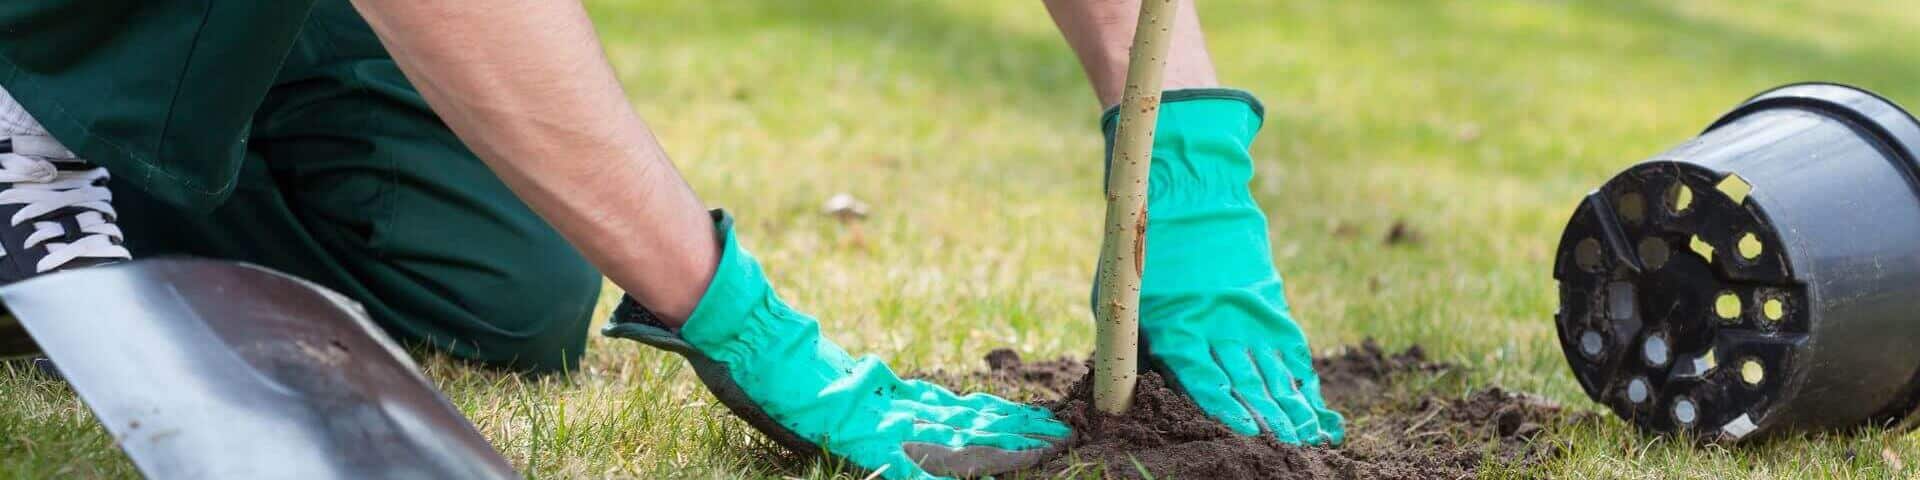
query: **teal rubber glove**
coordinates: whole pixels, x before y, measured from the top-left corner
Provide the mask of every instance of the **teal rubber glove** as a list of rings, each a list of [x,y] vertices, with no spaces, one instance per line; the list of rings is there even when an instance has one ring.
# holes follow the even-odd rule
[[[1263,121],[1260,102],[1246,92],[1224,88],[1164,91],[1150,169],[1146,248],[1140,300],[1140,324],[1143,355],[1150,367],[1168,377],[1206,413],[1240,434],[1252,436],[1267,431],[1284,443],[1338,443],[1343,439],[1342,416],[1325,406],[1305,336],[1290,314],[1280,277],[1273,266],[1266,219],[1248,190],[1254,170],[1248,149]],[[1110,158],[1117,113],[1111,110],[1103,118]]]
[[[783,446],[797,452],[826,455],[840,462],[891,479],[990,475],[1030,467],[1055,453],[1071,432],[1046,410],[982,394],[961,396],[924,381],[900,379],[876,357],[851,358],[841,347],[822,337],[815,319],[788,306],[776,295],[753,256],[736,241],[730,216],[716,209],[714,216],[723,251],[714,278],[688,321],[677,333],[666,329],[643,307],[629,297],[623,298],[603,334],[635,340],[685,356],[708,389],[736,415]]]

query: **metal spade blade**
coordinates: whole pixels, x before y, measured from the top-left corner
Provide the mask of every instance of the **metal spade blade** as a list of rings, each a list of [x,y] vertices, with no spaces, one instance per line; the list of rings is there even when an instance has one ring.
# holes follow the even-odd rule
[[[0,301],[29,333],[144,474],[151,478],[264,479],[454,478],[469,479],[518,478],[517,474],[451,403],[441,396],[400,348],[372,324],[359,304],[314,284],[254,265],[174,257],[62,272],[0,287]]]

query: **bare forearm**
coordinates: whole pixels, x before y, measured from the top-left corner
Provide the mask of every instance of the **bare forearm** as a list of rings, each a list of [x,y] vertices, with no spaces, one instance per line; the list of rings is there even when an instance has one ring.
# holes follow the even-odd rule
[[[444,121],[516,193],[614,281],[671,322],[684,321],[705,290],[718,256],[711,220],[649,130],[633,110],[607,61],[583,7],[576,1],[474,0],[353,0],[409,78]]]
[[[1103,107],[1119,104],[1124,89],[1129,53],[1140,8],[1140,0],[1045,0],[1045,5],[1057,26],[1078,57]],[[1206,49],[1195,6],[1191,0],[1180,0],[1165,69],[1163,89],[1197,88],[1218,86],[1218,82],[1214,67]]]

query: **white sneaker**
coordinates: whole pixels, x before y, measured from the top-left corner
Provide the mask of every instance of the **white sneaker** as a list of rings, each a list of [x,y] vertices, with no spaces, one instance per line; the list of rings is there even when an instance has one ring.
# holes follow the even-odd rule
[[[112,206],[106,169],[79,158],[40,128],[6,92],[0,90],[0,284],[9,283],[52,271],[130,260],[132,255],[123,245],[123,234],[115,223],[117,216]]]

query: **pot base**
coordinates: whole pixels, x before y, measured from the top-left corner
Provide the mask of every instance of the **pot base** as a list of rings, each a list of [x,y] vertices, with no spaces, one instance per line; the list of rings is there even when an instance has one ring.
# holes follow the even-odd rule
[[[1793,276],[1781,239],[1740,176],[1686,163],[1655,160],[1622,172],[1586,198],[1571,219],[1559,246],[1554,275],[1560,282],[1561,308],[1555,317],[1562,346],[1581,386],[1591,396],[1643,430],[1733,441],[1766,432],[1770,409],[1782,403],[1782,386],[1795,375],[1795,353],[1806,344],[1808,325],[1804,307],[1806,288]]]

